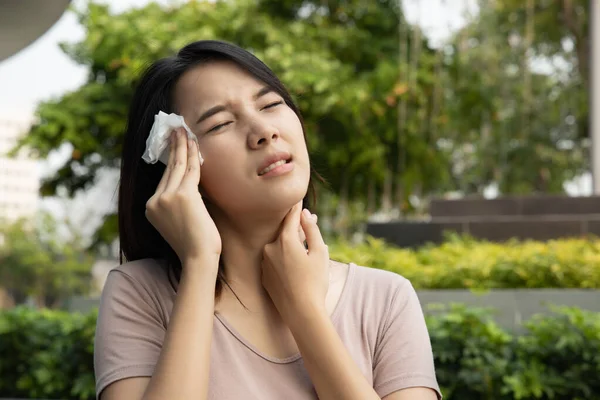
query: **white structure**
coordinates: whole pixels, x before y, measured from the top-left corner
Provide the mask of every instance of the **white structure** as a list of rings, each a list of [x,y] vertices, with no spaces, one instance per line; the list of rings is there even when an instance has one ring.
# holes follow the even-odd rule
[[[65,11],[71,0],[48,0],[44,1],[34,0],[0,0],[0,39],[0,61],[4,60],[26,47],[45,33],[48,29],[52,27]]]
[[[40,181],[36,161],[29,158],[22,153],[14,158],[7,158],[7,154],[16,144],[20,136],[26,133],[30,125],[29,121],[10,121],[0,120],[0,219],[4,219],[10,222],[22,217],[28,217],[34,215],[38,208],[39,191]]]

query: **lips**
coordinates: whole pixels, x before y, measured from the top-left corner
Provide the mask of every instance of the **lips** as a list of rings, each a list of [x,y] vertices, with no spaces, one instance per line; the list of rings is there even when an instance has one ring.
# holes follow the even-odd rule
[[[264,171],[268,167],[272,164],[282,160],[288,162],[292,159],[291,155],[287,152],[277,152],[267,156],[260,165],[257,170],[257,173],[260,177]]]

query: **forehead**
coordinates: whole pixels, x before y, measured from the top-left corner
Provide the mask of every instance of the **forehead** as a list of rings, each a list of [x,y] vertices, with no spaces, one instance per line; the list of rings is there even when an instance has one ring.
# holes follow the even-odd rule
[[[198,104],[197,102],[233,100],[237,98],[251,96],[261,89],[265,84],[234,63],[229,61],[213,61],[194,67],[185,72],[176,84],[174,96],[177,104],[182,105],[186,103],[191,102]]]

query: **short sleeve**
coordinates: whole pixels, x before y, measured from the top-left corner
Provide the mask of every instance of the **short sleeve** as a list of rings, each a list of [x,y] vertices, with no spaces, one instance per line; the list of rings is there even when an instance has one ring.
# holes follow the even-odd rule
[[[374,388],[381,398],[399,390],[412,387],[427,387],[435,390],[441,400],[441,393],[436,378],[431,343],[421,306],[416,293],[410,281],[403,278],[392,298],[387,315],[376,344],[373,370]]]
[[[158,360],[166,330],[157,307],[147,289],[127,273],[117,270],[112,270],[108,276],[102,294],[96,327],[94,347],[94,366],[96,382],[96,396],[99,397],[102,390],[112,383],[119,380],[132,377],[151,377]]]

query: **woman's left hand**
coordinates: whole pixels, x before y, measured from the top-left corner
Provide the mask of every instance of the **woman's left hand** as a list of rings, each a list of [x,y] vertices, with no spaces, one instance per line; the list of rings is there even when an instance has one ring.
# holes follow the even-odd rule
[[[262,283],[286,323],[291,326],[297,313],[308,313],[318,310],[324,310],[329,283],[329,253],[316,222],[316,216],[312,216],[308,210],[302,210],[302,203],[298,203],[292,208],[283,221],[279,236],[275,241],[266,245],[263,250],[262,273]],[[305,232],[308,252],[298,238],[300,227]]]

